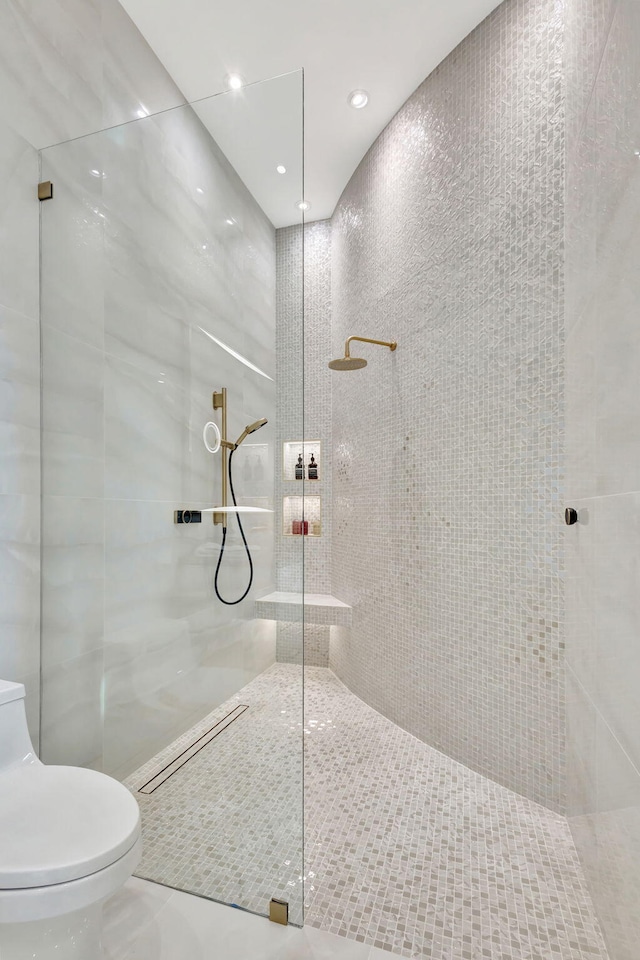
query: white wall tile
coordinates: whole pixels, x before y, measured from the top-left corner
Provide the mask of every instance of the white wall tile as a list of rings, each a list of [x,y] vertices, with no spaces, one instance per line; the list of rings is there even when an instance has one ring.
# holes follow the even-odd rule
[[[34,320],[38,318],[38,223],[39,207],[36,195],[39,172],[38,154],[34,147],[12,128],[3,124],[0,113],[0,128],[3,134],[0,140],[0,303],[11,308]]]
[[[41,175],[43,180],[51,180],[54,185],[54,198],[41,204],[41,270],[42,300],[41,320],[44,328],[52,327],[92,347],[102,350],[104,343],[104,313],[105,291],[103,178],[105,167],[101,136],[83,138],[41,152]]]
[[[33,495],[1,495],[0,500],[0,528],[3,532],[0,542],[0,605],[3,639],[0,650],[0,678],[12,680],[20,680],[37,674],[40,656],[39,648],[40,514],[40,498]],[[32,687],[31,697],[38,691]]]
[[[42,664],[41,739],[41,757],[44,763],[56,764],[101,767],[103,734],[102,719],[103,651],[101,647],[64,661]]]
[[[42,463],[43,494],[50,496],[99,497],[103,495],[104,481],[103,353],[56,329],[43,329],[42,358]],[[43,301],[46,301],[47,289],[43,287]]]
[[[631,960],[636,956],[640,922],[637,906],[640,895],[640,748],[637,694],[640,671],[638,588],[640,581],[638,542],[640,472],[637,391],[638,352],[637,317],[640,292],[637,267],[640,184],[636,152],[640,131],[639,76],[640,6],[633,2],[587,4],[572,0],[568,12],[568,140],[567,325],[569,329],[567,374],[567,416],[569,493],[591,498],[571,502],[579,508],[580,523],[567,531],[567,658],[570,665],[569,683],[575,694],[568,696],[568,781],[578,805],[570,824],[612,960]]]
[[[595,528],[594,596],[590,606],[595,619],[597,678],[595,698],[599,711],[612,728],[633,762],[640,769],[640,652],[638,644],[640,633],[640,605],[638,601],[640,582],[640,493],[597,498],[591,507]]]
[[[46,292],[43,302],[43,321],[91,345],[102,347],[102,222],[96,212],[101,182],[90,181],[90,170],[96,166],[86,141],[66,150],[67,168],[42,169],[44,179],[52,172],[56,199],[46,208],[37,203],[36,186],[40,177],[37,149],[98,130],[107,122],[130,118],[133,106],[141,100],[150,111],[182,102],[182,96],[116,0],[52,0],[44,5],[25,0],[8,0],[0,6],[0,426],[1,439],[0,486],[4,506],[13,504],[13,513],[3,507],[0,540],[3,557],[0,580],[13,586],[7,599],[3,670],[27,670],[32,737],[37,740],[38,710],[38,668],[36,647],[39,590],[32,575],[36,562],[26,558],[14,523],[25,522],[25,502],[31,519],[39,516],[39,435],[39,214],[43,213],[43,237],[47,247],[42,266]],[[67,341],[61,356],[62,339],[48,338],[47,368],[55,376],[45,378],[47,421],[45,477],[50,493],[66,495],[102,495],[101,430],[87,378],[94,379],[88,354]],[[35,548],[32,532],[27,532],[25,544]],[[82,604],[79,600],[75,619],[81,615]],[[65,421],[52,424],[52,415]],[[77,296],[68,296],[73,285]]]
[[[0,305],[0,492],[7,494],[25,494],[40,495],[40,375],[39,354],[39,329],[37,321]]]
[[[47,642],[43,645],[42,660],[45,667],[79,656],[103,645],[104,624],[104,502],[100,499],[86,499],[45,496],[43,500],[42,545],[43,566],[42,587],[42,630]]]

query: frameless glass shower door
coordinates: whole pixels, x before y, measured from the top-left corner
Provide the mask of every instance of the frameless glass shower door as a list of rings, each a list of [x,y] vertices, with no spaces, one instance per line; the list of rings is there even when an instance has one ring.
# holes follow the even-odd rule
[[[41,203],[43,478],[42,758],[46,762],[92,766],[126,782],[142,808],[144,851],[141,876],[264,914],[272,898],[288,901],[290,921],[302,921],[302,666],[290,666],[284,680],[276,662],[276,623],[256,601],[276,590],[276,559],[283,534],[282,507],[275,499],[284,442],[304,436],[301,390],[289,398],[286,438],[278,421],[278,391],[286,391],[276,356],[275,228],[297,222],[302,191],[302,77],[297,72],[47,148],[41,155],[41,180],[53,183],[53,197]],[[299,307],[285,331],[287,371],[303,353],[302,283]],[[303,540],[287,541],[288,576],[302,595]],[[302,648],[301,605],[292,620]]]

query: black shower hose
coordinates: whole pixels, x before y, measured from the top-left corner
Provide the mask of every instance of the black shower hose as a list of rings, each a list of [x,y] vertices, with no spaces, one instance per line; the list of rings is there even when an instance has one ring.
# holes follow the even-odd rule
[[[243,594],[237,600],[228,600],[221,596],[218,586],[218,580],[225,549],[227,533],[227,514],[223,521],[223,525],[221,546],[214,579],[214,586],[216,595],[221,602],[227,605],[234,605],[239,603],[245,599],[251,588],[253,579],[254,569],[250,551],[239,514],[236,514],[238,525],[245,548],[249,564],[250,571],[248,584]],[[229,485],[234,506],[237,506],[233,483],[232,470],[232,461],[235,450],[231,450],[229,457],[228,467],[229,477]]]

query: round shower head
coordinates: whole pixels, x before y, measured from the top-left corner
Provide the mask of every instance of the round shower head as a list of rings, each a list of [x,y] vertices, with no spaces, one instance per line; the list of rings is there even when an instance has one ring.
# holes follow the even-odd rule
[[[345,371],[359,369],[367,366],[367,361],[363,358],[345,356],[345,357],[333,360],[328,363],[329,368],[334,370]]]
[[[234,445],[234,449],[238,447],[246,438],[248,436],[268,423],[268,419],[264,418],[246,426],[243,432]]]
[[[394,341],[384,341],[356,336],[351,336],[346,339],[345,346],[344,357],[330,361],[328,365],[330,369],[342,371],[358,369],[367,366],[367,362],[364,358],[352,357],[350,354],[350,345],[352,341],[356,341],[384,346],[388,347],[391,351],[395,351],[398,344]]]

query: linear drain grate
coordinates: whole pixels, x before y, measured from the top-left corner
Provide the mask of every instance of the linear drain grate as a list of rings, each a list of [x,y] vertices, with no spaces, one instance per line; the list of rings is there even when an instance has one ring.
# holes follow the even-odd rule
[[[187,763],[205,747],[225,730],[247,710],[249,705],[238,704],[238,706],[186,748],[141,787],[137,791],[143,794],[151,794]]]

